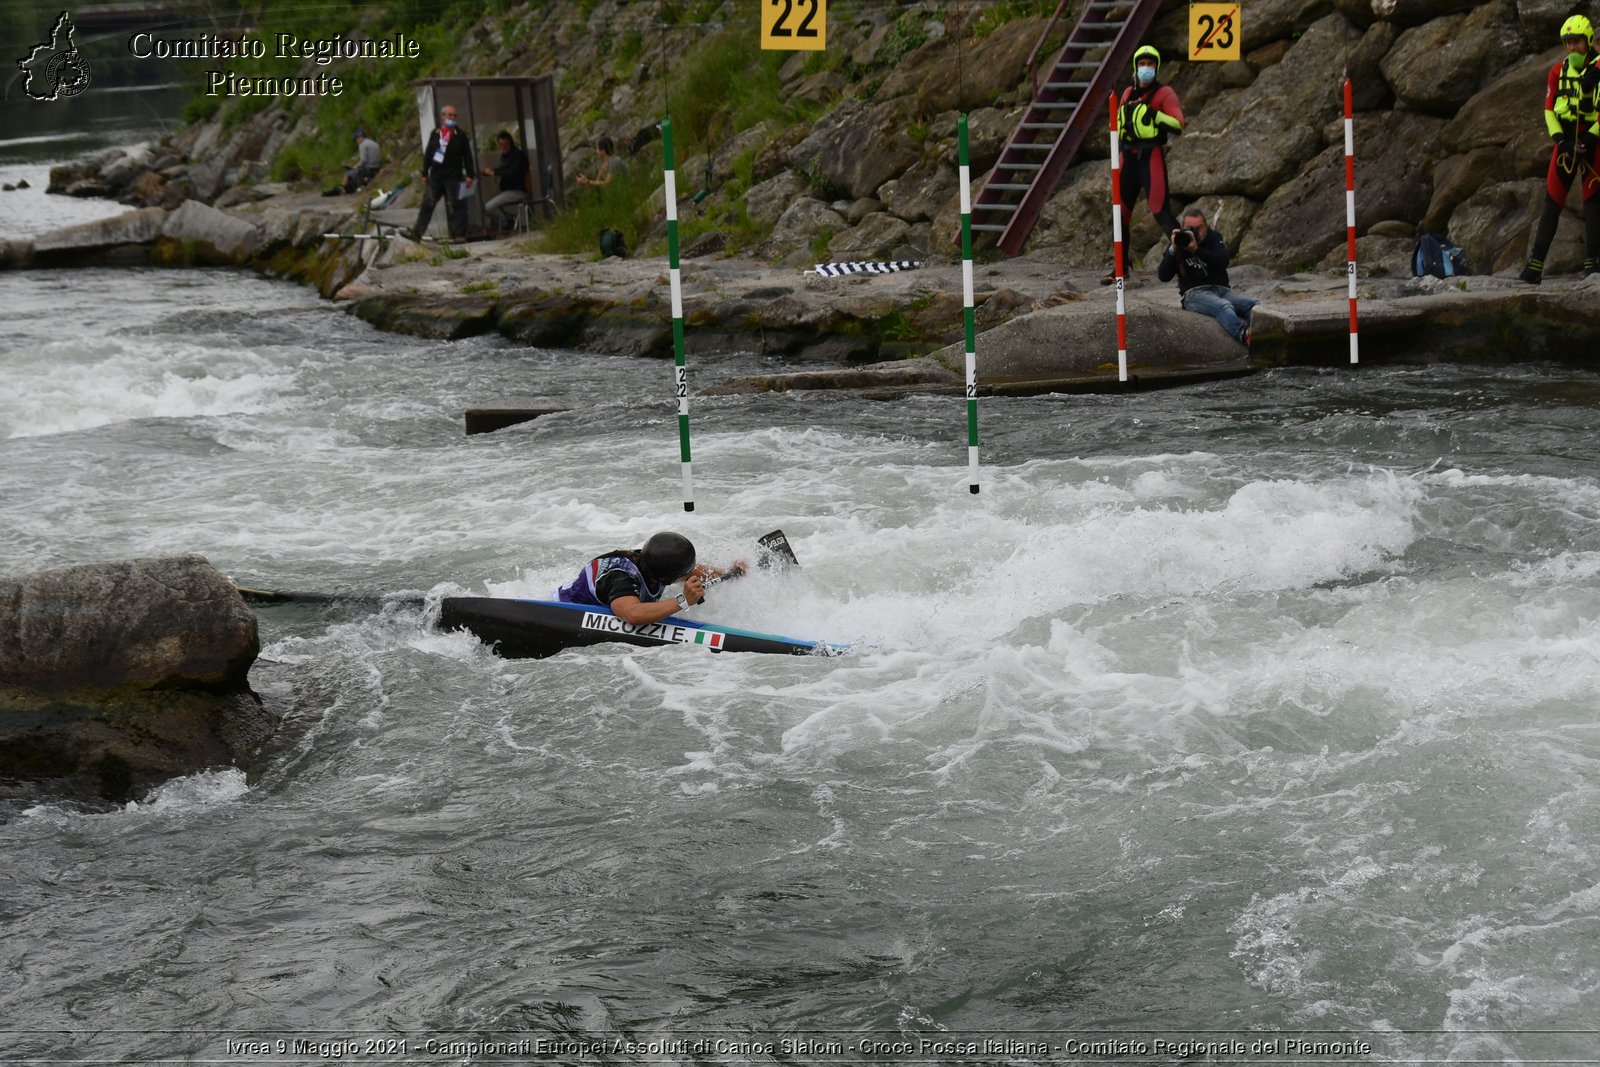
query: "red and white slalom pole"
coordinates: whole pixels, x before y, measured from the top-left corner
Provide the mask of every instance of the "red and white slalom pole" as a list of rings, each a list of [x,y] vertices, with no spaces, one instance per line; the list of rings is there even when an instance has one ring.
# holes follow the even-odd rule
[[[1353,152],[1353,97],[1351,83],[1347,75],[1343,80],[1345,169],[1347,220],[1347,263],[1350,333],[1350,364],[1359,363],[1358,336],[1358,315],[1356,246],[1355,186]]]
[[[1124,246],[1120,175],[1121,165],[1118,129],[1118,107],[1117,96],[1114,91],[1110,96],[1110,147],[1116,304],[1119,383],[1128,381],[1125,289]]]

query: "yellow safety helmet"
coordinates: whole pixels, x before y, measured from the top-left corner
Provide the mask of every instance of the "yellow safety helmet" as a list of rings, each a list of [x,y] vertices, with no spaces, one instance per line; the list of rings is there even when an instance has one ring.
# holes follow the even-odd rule
[[[1154,46],[1146,45],[1139,48],[1135,53],[1133,59],[1133,65],[1136,71],[1141,59],[1148,58],[1153,59],[1158,76],[1162,59],[1158,50]]]
[[[1580,15],[1573,15],[1564,22],[1560,29],[1560,37],[1563,39],[1574,36],[1582,36],[1592,44],[1594,35],[1593,25],[1587,17]]]

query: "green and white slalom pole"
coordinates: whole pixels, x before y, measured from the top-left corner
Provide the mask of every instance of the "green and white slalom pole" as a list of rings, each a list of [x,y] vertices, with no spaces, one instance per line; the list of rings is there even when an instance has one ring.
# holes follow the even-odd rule
[[[671,121],[668,115],[662,122],[664,153],[664,173],[673,341],[675,357],[675,393],[677,401],[683,490],[683,507],[686,512],[694,511],[687,375],[685,356],[685,340],[680,269],[674,146]]]
[[[958,118],[958,167],[960,199],[964,309],[968,453],[970,494],[978,494],[980,490],[978,473],[979,451],[975,338],[975,307],[971,225],[970,169],[969,164],[967,114],[961,113]]]

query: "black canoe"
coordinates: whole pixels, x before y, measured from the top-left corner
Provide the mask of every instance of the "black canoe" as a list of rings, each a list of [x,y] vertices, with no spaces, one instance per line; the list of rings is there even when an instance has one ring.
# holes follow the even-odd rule
[[[634,626],[621,620],[604,607],[527,599],[471,597],[448,597],[441,600],[440,629],[469,631],[506,658],[545,658],[568,648],[611,642],[622,642],[645,647],[675,644],[701,645],[715,651],[831,656],[845,652],[844,646],[742,630],[673,616],[656,623]]]

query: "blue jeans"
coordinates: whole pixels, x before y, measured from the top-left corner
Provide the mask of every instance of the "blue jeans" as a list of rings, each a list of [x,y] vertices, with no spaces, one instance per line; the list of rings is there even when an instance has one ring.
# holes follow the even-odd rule
[[[1242,343],[1249,324],[1252,310],[1260,301],[1242,296],[1223,286],[1197,286],[1182,294],[1181,303],[1185,310],[1208,315],[1216,319],[1230,335]]]

